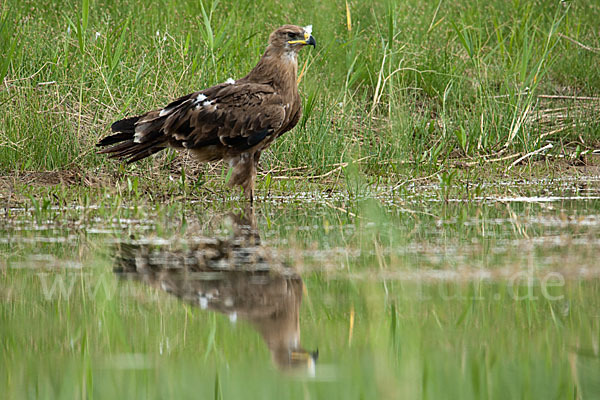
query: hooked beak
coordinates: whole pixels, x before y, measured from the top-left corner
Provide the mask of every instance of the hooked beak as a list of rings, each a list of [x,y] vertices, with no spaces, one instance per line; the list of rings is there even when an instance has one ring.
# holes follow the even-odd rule
[[[305,32],[304,35],[304,40],[295,40],[289,41],[286,43],[293,44],[297,44],[297,43],[305,45],[312,45],[314,49],[315,47],[316,49],[316,42],[313,36],[307,32]]]
[[[304,360],[310,362],[315,362],[317,361],[319,356],[319,352],[318,347],[316,350],[312,352],[300,351],[293,351],[289,354],[292,360]]]

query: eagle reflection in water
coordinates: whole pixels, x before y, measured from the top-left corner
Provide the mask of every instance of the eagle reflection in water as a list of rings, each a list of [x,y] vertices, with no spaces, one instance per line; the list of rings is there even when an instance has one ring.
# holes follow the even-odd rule
[[[231,239],[199,238],[186,244],[185,249],[175,249],[171,246],[163,246],[133,241],[117,245],[114,271],[120,278],[135,280],[164,291],[200,308],[226,314],[232,320],[240,319],[248,322],[258,331],[268,347],[275,365],[282,371],[301,371],[314,376],[318,351],[308,352],[300,346],[299,312],[303,293],[303,282],[300,276],[282,263],[275,260],[268,248],[260,245],[260,239],[256,226],[256,219],[251,209],[240,215],[229,215],[233,223],[233,235]]]

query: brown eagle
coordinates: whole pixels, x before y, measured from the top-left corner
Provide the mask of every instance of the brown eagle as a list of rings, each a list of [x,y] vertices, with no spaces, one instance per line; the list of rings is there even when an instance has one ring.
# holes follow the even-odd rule
[[[246,196],[252,201],[258,162],[261,154],[277,137],[290,130],[298,123],[301,115],[301,103],[297,86],[297,54],[304,45],[317,46],[311,34],[312,26],[302,27],[285,24],[271,33],[266,50],[257,65],[244,77],[238,80],[229,79],[223,83],[179,98],[161,109],[151,111],[141,115],[123,119],[112,124],[111,128],[114,134],[103,138],[96,146],[111,146],[99,151],[113,158],[125,159],[129,163],[142,159],[169,147],[181,150],[187,150],[200,162],[206,162],[222,160],[229,163],[231,170],[228,186],[241,185]]]
[[[301,326],[300,314],[304,285],[302,279],[292,268],[278,260],[273,251],[261,244],[256,219],[252,210],[248,208],[243,215],[230,215],[234,229],[232,238],[204,237],[196,234],[182,246],[175,242],[165,246],[127,241],[117,244],[114,271],[120,278],[134,280],[164,291],[200,308],[228,315],[232,323],[238,319],[249,322],[259,333],[270,351],[274,364],[284,372],[304,372],[314,377],[318,351],[310,352],[303,348],[300,341]]]

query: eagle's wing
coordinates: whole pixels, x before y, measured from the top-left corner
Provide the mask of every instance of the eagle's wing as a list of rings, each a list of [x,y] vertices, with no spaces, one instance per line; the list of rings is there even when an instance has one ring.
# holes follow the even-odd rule
[[[162,109],[151,112],[139,119],[135,125],[135,137],[138,143],[143,143],[152,137],[157,130],[167,137],[169,144],[174,147],[193,149],[218,144],[243,151],[256,145],[271,135],[278,133],[284,122],[289,105],[270,85],[251,83],[229,84],[225,83],[179,98]]]

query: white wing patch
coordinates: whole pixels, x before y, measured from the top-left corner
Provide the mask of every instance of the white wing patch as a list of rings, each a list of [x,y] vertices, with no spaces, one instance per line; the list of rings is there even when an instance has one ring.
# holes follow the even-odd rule
[[[227,84],[235,84],[235,80],[231,78],[229,78],[224,82]]]
[[[198,104],[203,101],[207,99],[207,96],[203,95],[205,94],[199,93],[194,102],[194,104]]]
[[[159,113],[159,117],[161,117],[165,116],[169,114],[175,110],[180,108],[181,107],[185,104],[190,104],[188,103],[192,100],[190,98],[182,103],[177,104],[174,106],[168,106],[162,109]],[[197,105],[198,104],[207,98],[204,94],[200,93],[195,99],[193,103],[193,105]]]
[[[212,104],[212,101],[208,100],[207,96],[201,93],[197,95],[196,98],[193,103],[195,109],[199,109],[200,107],[205,106]]]

